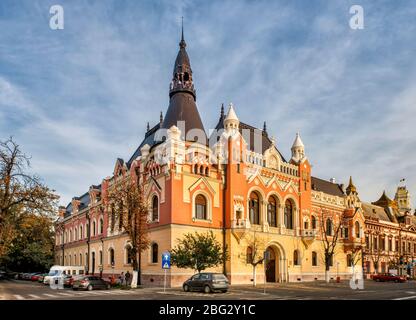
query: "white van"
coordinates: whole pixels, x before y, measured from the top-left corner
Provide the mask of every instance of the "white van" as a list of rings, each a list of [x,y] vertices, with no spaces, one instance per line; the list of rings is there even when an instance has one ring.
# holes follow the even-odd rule
[[[83,275],[84,273],[84,267],[82,266],[65,266],[55,265],[51,267],[49,272],[47,276],[44,277],[43,283],[46,284],[50,284],[50,280],[55,277],[59,277],[65,275]]]

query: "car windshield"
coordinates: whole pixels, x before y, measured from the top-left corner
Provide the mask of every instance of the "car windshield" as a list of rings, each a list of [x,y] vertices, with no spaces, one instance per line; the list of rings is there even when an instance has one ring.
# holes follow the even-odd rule
[[[214,280],[220,280],[225,281],[228,279],[222,274],[214,274],[213,277]]]
[[[58,270],[51,270],[48,275],[49,276],[54,276],[58,274]]]

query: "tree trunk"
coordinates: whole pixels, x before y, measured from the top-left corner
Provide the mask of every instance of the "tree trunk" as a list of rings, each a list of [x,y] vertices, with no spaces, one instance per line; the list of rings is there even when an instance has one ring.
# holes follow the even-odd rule
[[[253,287],[256,287],[256,265],[253,265]]]
[[[330,281],[330,262],[328,257],[325,262],[325,279],[326,283],[329,283]]]
[[[137,284],[140,285],[141,285],[141,251],[139,251],[138,254],[138,264],[137,268],[138,274]]]

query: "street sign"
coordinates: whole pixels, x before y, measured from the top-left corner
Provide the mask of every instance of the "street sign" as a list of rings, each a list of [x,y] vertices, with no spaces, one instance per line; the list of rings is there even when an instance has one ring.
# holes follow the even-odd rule
[[[162,255],[162,269],[170,269],[171,267],[171,257],[169,252],[164,252]]]

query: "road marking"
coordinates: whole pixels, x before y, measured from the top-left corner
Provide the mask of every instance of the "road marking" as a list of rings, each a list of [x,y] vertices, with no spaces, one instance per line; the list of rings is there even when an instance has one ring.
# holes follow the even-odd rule
[[[407,296],[409,297],[396,298],[392,300],[405,300],[416,299],[416,296]]]
[[[31,294],[28,295],[28,296],[34,299],[41,299],[41,297],[37,295]]]
[[[14,297],[18,300],[25,300],[25,298],[20,295],[14,295]]]
[[[58,296],[51,294],[42,294],[45,296],[52,298],[56,298]]]
[[[57,294],[64,296],[72,296],[72,294],[60,292],[57,292]]]

